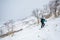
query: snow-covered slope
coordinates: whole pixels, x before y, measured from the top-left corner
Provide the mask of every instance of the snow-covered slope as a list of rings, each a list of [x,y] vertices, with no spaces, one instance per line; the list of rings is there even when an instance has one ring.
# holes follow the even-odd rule
[[[23,30],[21,31],[16,33],[14,33],[13,37],[10,36],[8,36],[4,38],[0,38],[0,40],[60,40],[60,18],[56,18],[57,19],[47,20],[45,27],[41,29],[39,28],[42,26],[40,24],[38,25],[38,24],[35,24],[35,25],[30,25],[30,24],[33,24],[36,20],[35,18],[33,21],[29,21],[29,24],[25,23],[26,20],[24,21],[25,24],[22,23],[22,22],[17,22],[15,23],[16,27],[15,30],[22,28]],[[30,18],[33,19],[33,17]],[[30,20],[30,19],[27,19],[27,20]],[[23,25],[22,27],[21,25]],[[29,25],[30,25],[30,26]]]

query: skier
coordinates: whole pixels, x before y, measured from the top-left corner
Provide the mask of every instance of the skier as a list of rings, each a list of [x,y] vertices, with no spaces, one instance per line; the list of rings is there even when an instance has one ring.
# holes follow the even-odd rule
[[[45,25],[44,21],[45,22],[47,21],[45,19],[42,15],[41,22],[41,27],[42,29]]]

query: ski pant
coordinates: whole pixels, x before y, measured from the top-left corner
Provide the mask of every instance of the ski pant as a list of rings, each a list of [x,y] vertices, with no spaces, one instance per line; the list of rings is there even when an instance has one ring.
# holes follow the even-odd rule
[[[43,22],[41,25],[41,27],[42,29],[45,25]]]

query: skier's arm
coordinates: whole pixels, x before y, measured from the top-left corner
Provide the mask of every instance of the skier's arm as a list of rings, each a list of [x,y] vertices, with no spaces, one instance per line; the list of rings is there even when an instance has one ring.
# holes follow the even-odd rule
[[[44,21],[47,22],[47,20]]]

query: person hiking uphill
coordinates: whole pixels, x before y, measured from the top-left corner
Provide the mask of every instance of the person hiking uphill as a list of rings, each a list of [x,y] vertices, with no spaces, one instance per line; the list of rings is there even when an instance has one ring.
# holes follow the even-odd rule
[[[44,21],[45,22],[48,20],[45,20],[45,19],[42,15],[41,22],[41,27],[42,29],[45,25]]]

